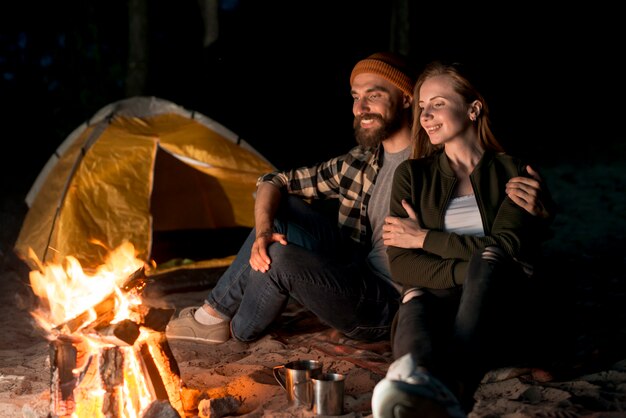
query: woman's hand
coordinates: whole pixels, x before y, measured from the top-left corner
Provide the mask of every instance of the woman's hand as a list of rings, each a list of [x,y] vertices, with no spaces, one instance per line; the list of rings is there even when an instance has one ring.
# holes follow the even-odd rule
[[[519,176],[510,179],[506,186],[506,192],[513,202],[524,209],[532,215],[547,219],[550,215],[540,198],[542,191],[543,180],[537,171],[527,165],[527,171],[531,178]]]
[[[383,241],[385,245],[408,249],[412,249],[423,248],[423,243],[429,230],[421,228],[417,215],[410,204],[403,198],[402,205],[408,214],[408,218],[403,218],[388,216],[385,219],[385,223],[383,226]]]

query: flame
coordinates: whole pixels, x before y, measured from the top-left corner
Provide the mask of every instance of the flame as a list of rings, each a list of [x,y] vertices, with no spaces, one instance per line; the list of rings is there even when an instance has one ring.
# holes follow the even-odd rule
[[[31,285],[34,292],[44,304],[31,314],[45,330],[53,331],[55,327],[85,312],[92,315],[91,320],[96,314],[92,308],[112,293],[116,295],[116,320],[112,323],[128,316],[128,305],[133,302],[120,296],[120,287],[130,275],[146,264],[138,258],[132,243],[125,242],[109,254],[104,264],[98,267],[93,274],[87,274],[82,268],[76,257],[68,256],[64,265],[58,264],[50,264],[42,265],[31,250],[30,255],[39,266],[39,270],[32,270],[29,275]]]

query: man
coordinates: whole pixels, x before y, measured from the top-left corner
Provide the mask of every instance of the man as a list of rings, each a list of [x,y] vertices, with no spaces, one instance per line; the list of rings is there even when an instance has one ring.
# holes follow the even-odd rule
[[[392,281],[381,230],[388,212],[393,173],[398,164],[409,157],[411,152],[411,113],[413,96],[414,74],[402,57],[389,53],[376,53],[356,63],[350,77],[355,135],[358,145],[345,154],[315,165],[292,170],[269,173],[258,180],[255,207],[255,227],[230,266],[208,295],[203,306],[183,309],[177,318],[171,320],[166,329],[167,339],[182,339],[212,343],[226,342],[231,336],[241,341],[252,341],[262,336],[268,327],[282,312],[290,298],[294,299],[325,323],[353,339],[373,341],[389,337],[391,322],[398,308],[400,290]],[[339,211],[336,226],[301,199],[339,199]],[[519,206],[535,206],[535,200],[526,198]]]

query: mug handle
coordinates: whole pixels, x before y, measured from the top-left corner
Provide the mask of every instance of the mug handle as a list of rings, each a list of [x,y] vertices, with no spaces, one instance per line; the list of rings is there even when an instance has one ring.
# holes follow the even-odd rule
[[[284,369],[284,365],[278,365],[273,368],[273,373],[276,380],[283,389],[286,390],[286,382],[284,377],[282,373],[281,374],[281,369]]]

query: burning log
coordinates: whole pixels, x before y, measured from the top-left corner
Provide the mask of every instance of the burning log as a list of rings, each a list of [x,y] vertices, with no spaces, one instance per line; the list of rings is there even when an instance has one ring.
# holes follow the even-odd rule
[[[122,417],[121,412],[123,409],[123,394],[119,393],[124,381],[124,353],[117,347],[103,348],[100,356],[99,373],[105,393],[102,398],[102,412],[106,417],[115,418]]]
[[[152,332],[130,346],[104,346],[95,351],[77,337],[62,335],[51,343],[51,417],[65,417],[69,415],[114,418],[138,415],[155,401],[168,402],[180,417],[185,416],[180,394],[181,382],[179,369],[163,333]]]
[[[51,409],[59,416],[65,416],[71,414],[75,407],[73,392],[76,385],[76,378],[73,372],[77,365],[77,350],[71,338],[66,336],[61,336],[51,343],[50,350],[51,363],[53,366],[51,370]]]
[[[71,334],[76,332],[87,326],[91,329],[106,328],[115,317],[118,297],[120,296],[113,292],[108,295],[100,302],[71,319],[64,322],[56,326],[54,330],[67,334]],[[175,310],[176,309],[165,309],[149,307],[143,307],[144,312],[135,312],[139,318],[138,322],[142,325],[157,331],[164,331],[166,326]],[[130,275],[125,282],[121,289],[126,293],[133,291],[141,290],[145,284],[145,276],[143,268]]]
[[[166,309],[150,307],[143,317],[143,321],[141,325],[145,327],[149,328],[155,331],[161,332],[165,331],[166,326],[174,313],[176,309]]]
[[[132,346],[140,335],[140,326],[134,322],[127,319],[115,324],[110,325],[104,328],[98,329],[98,334],[103,342],[107,342],[117,346],[128,345]]]
[[[79,330],[87,324],[92,328],[96,328],[107,325],[115,318],[117,298],[116,292],[111,292],[100,302],[94,306],[87,309],[73,318],[56,326],[55,330],[70,334]],[[143,267],[130,274],[119,289],[126,293],[141,291],[145,285],[146,281],[145,271]]]
[[[95,327],[108,324],[115,317],[116,299],[116,295],[111,293],[98,304],[84,311],[75,317],[67,321],[56,326],[55,330],[68,334],[74,333],[88,324],[92,327]]]
[[[136,291],[140,294],[147,283],[147,278],[145,272],[145,267],[143,266],[137,270],[130,275],[128,277],[124,283],[122,284],[121,289],[126,292]]]

